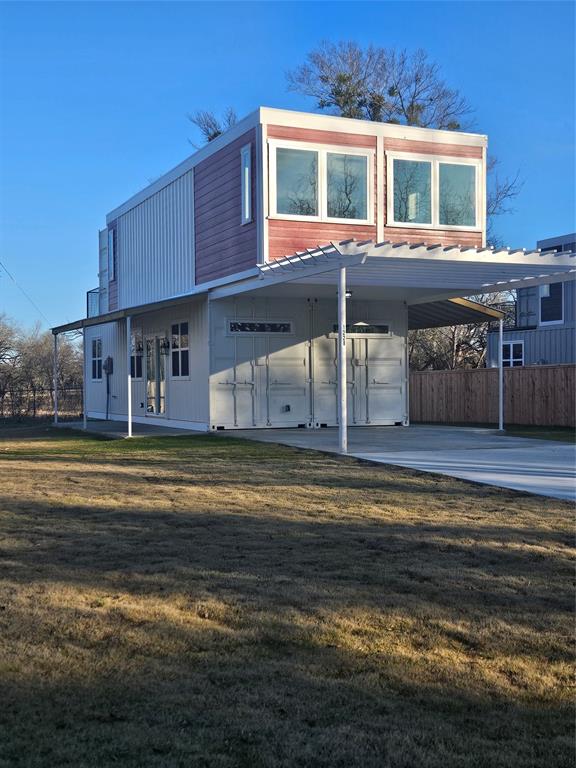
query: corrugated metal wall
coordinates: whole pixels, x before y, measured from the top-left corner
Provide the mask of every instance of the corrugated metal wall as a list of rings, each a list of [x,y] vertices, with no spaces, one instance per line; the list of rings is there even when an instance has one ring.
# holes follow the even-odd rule
[[[194,286],[193,199],[193,172],[189,171],[126,213],[117,218],[118,244],[118,262],[119,308],[134,306],[189,292]]]
[[[132,322],[133,331],[141,333],[144,338],[152,334],[169,337],[172,323],[189,320],[189,336],[190,376],[185,378],[172,378],[170,374],[170,358],[166,360],[167,371],[166,380],[166,407],[165,422],[168,427],[171,420],[190,422],[191,429],[208,423],[209,373],[207,302],[205,298],[170,309],[135,317]],[[86,328],[86,379],[87,412],[90,417],[102,418],[106,410],[106,379],[104,375],[101,381],[91,381],[91,342],[93,338],[101,338],[103,359],[110,355],[114,361],[114,371],[110,378],[110,416],[127,416],[127,396],[126,325],[124,320],[113,323]],[[143,363],[143,378],[132,381],[132,403],[134,418],[145,418],[146,388],[145,360]]]

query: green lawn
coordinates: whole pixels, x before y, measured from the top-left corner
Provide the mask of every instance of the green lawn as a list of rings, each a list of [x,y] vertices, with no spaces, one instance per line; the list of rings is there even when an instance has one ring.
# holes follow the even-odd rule
[[[574,768],[573,691],[573,511],[569,504],[431,475],[266,444],[206,436],[109,441],[63,431],[14,429],[0,433],[0,761],[1,768],[129,768],[540,768]]]

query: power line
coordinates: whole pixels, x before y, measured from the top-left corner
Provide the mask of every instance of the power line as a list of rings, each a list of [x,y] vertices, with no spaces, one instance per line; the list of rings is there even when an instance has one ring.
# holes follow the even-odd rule
[[[46,322],[50,327],[51,323],[46,316],[38,306],[27,292],[20,285],[0,259],[0,265],[12,281],[30,303],[40,315]]]

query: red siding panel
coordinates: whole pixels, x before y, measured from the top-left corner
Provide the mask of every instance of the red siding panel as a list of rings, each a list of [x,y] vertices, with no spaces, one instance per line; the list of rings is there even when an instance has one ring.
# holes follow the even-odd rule
[[[418,154],[429,154],[482,159],[482,147],[455,144],[398,139],[385,137],[384,140],[384,151],[411,152]]]
[[[267,129],[267,134],[269,138],[274,138],[290,140],[295,140],[322,144],[332,144],[344,146],[350,146],[376,148],[376,136],[343,133],[284,126],[269,125]]]
[[[269,223],[269,260],[278,259],[306,249],[336,241],[354,238],[359,240],[376,239],[376,227],[372,225],[353,225],[296,221],[271,219]]]
[[[250,269],[257,264],[256,194],[256,132],[252,129],[198,165],[194,170],[195,253],[196,261],[196,284],[206,282]],[[252,222],[241,226],[241,162],[240,151],[247,143],[251,143],[252,181]]]

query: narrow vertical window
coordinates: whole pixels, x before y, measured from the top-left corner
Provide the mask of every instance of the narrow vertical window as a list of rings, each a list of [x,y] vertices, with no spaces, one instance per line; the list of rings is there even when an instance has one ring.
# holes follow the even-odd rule
[[[111,227],[108,232],[108,280],[112,281],[116,280],[117,264],[117,246],[116,229]]]
[[[251,145],[249,144],[241,149],[241,214],[241,224],[243,225],[252,222],[252,191],[251,168]]]
[[[134,331],[131,340],[131,352],[130,361],[131,377],[134,379],[142,379],[143,367],[143,343],[141,331]]]
[[[102,380],[102,340],[99,338],[94,338],[92,342],[91,366],[92,370],[91,372],[93,380]]]
[[[189,377],[189,337],[188,322],[174,323],[171,328],[171,355],[172,377]]]

